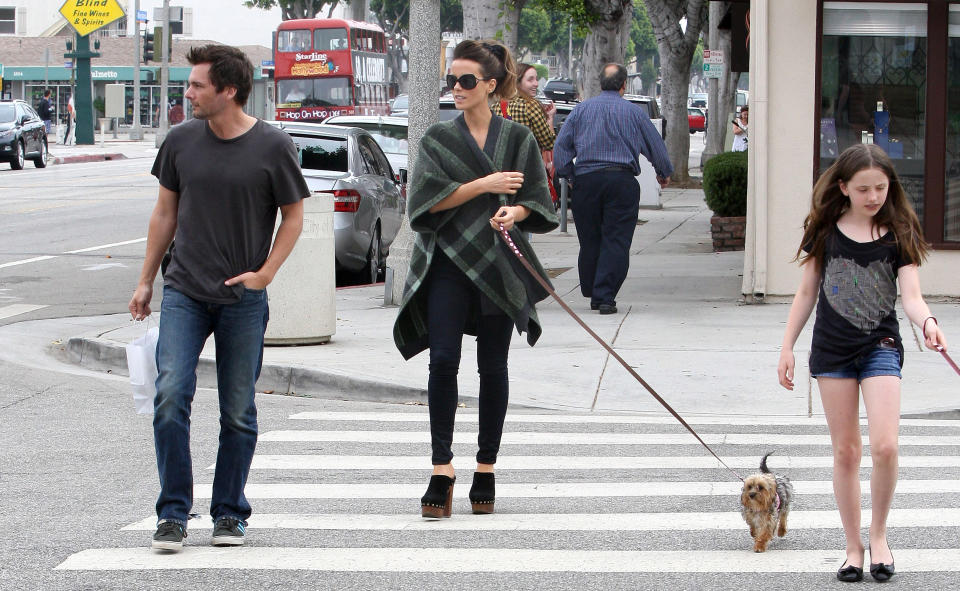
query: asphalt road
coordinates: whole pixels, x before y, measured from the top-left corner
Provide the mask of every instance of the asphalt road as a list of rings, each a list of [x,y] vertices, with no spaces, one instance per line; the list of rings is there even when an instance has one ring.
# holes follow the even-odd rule
[[[21,171],[0,170],[0,256],[0,325],[31,319],[94,315],[123,312],[136,285],[144,252],[148,219],[157,195],[157,180],[148,173],[153,160],[144,158],[93,163],[73,164],[36,169],[28,167]]]

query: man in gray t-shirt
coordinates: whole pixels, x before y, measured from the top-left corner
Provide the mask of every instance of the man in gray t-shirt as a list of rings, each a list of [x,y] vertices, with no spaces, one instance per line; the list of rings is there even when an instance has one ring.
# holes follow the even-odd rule
[[[304,223],[302,199],[310,194],[300,171],[296,148],[288,135],[242,112],[252,85],[253,65],[241,51],[225,45],[192,47],[186,58],[193,65],[185,97],[192,102],[194,119],[173,128],[161,147],[152,170],[160,184],[158,200],[150,219],[145,259],[137,288],[128,308],[136,320],[150,315],[153,283],[165,252],[175,239],[171,260],[166,270],[156,357],[159,374],[156,383],[154,435],[161,489],[157,503],[158,527],[151,544],[155,550],[180,551],[193,504],[193,485],[189,441],[190,412],[196,386],[196,370],[203,345],[211,333],[215,337],[221,430],[210,508],[214,524],[212,543],[217,546],[242,545],[251,508],[243,492],[258,435],[253,389],[260,372],[268,311],[266,288],[294,246]],[[278,208],[282,221],[271,244]]]

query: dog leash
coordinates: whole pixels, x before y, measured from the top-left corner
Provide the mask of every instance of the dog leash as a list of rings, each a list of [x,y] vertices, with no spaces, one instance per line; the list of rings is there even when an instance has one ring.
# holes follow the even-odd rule
[[[672,407],[608,344],[585,323],[535,270],[521,253],[509,234],[501,222],[499,225],[501,237],[512,252],[520,261],[524,267],[578,324],[582,327],[639,382],[673,417],[693,435],[701,445],[729,471],[736,476],[739,480],[744,481],[743,477],[724,462],[720,457]]]
[[[951,367],[960,375],[960,368],[954,361],[947,353],[945,349],[941,345],[937,345],[936,349],[944,358]]]

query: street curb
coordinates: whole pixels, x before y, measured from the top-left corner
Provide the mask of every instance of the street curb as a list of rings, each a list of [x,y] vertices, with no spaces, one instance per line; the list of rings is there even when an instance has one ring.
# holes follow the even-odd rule
[[[121,153],[110,153],[108,154],[102,154],[82,155],[58,157],[53,158],[48,164],[55,165],[75,163],[81,163],[107,161],[125,159],[128,157]]]
[[[382,383],[332,372],[320,371],[307,368],[268,364],[263,364],[256,388],[258,392],[301,397],[387,403],[427,403],[427,394],[425,389]],[[65,347],[56,347],[51,353],[71,363],[91,370],[102,371],[116,375],[128,375],[125,346],[99,338],[73,337],[68,340]],[[197,387],[216,388],[216,364],[214,359],[201,357],[197,369]]]

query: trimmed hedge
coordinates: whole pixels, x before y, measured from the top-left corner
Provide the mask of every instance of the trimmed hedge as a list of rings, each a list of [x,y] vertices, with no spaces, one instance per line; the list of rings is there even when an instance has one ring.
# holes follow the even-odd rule
[[[747,152],[726,152],[717,155],[709,160],[704,167],[703,176],[703,187],[706,203],[716,216],[724,217],[745,216],[747,212],[747,184],[748,180],[747,163]]]

